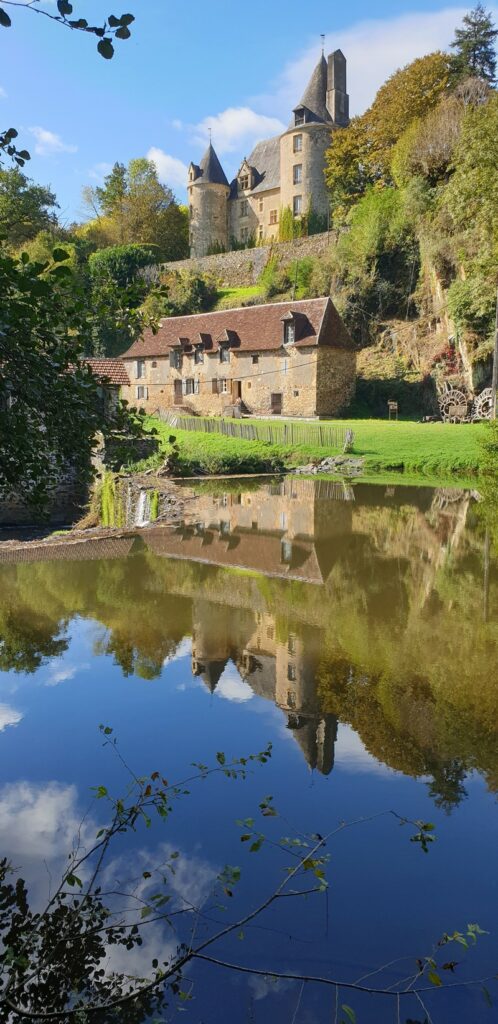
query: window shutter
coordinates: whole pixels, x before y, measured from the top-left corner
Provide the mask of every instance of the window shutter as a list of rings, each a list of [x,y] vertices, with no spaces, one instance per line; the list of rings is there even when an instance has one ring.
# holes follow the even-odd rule
[[[200,383],[198,378],[194,380],[194,394],[199,394],[200,387]]]
[[[138,380],[139,376],[139,364],[138,359],[135,363],[135,376]]]
[[[185,395],[187,394],[187,383],[186,379],[183,379],[182,382],[182,394]]]
[[[146,385],[143,390],[144,394],[144,399],[147,400],[148,400],[148,388]]]

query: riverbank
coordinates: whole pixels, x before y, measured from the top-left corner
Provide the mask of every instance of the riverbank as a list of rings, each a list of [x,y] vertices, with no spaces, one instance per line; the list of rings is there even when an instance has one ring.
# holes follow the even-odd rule
[[[377,474],[405,474],[430,477],[434,480],[455,478],[459,483],[473,481],[479,474],[483,460],[482,444],[486,435],[487,424],[471,424],[419,423],[411,421],[357,420],[336,422],[343,429],[351,428],[355,434],[351,455],[362,460],[364,475],[371,478]],[[147,417],[147,429],[157,431],[160,448],[158,455],[132,468],[157,468],[173,450],[168,438],[174,435],[178,449],[176,463],[178,476],[191,476],[207,474],[240,474],[288,471],[337,454],[337,450],[308,444],[274,444],[228,437],[218,434],[180,430],[153,417]]]

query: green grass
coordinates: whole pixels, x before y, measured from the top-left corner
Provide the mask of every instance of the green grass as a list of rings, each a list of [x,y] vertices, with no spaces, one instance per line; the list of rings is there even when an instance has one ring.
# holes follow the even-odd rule
[[[222,288],[218,290],[218,297],[214,309],[221,309],[236,308],[240,306],[247,300],[256,296],[261,296],[262,300],[261,289],[258,285],[253,286],[249,286],[226,288]]]
[[[486,424],[423,424],[407,421],[391,422],[380,420],[341,421],[336,424],[342,428],[351,427],[355,435],[353,454],[364,458],[365,477],[372,478],[377,474],[392,473],[416,481],[418,475],[428,479],[423,482],[447,482],[456,477],[462,486],[478,474],[482,459],[482,444],[487,428]],[[174,433],[180,450],[179,471],[181,475],[195,475],[199,470],[213,475],[223,473],[227,474],[268,472],[294,468],[325,457],[334,451],[305,444],[286,445],[244,440],[221,435],[176,429],[150,416],[146,425],[157,430],[163,455],[155,456],[155,463],[147,460],[147,466],[160,463],[164,453],[169,451],[168,437]]]

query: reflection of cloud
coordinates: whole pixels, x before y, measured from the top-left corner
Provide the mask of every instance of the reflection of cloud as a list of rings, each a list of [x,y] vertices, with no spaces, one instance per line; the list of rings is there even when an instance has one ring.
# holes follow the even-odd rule
[[[263,999],[270,995],[280,995],[297,983],[287,979],[280,979],[269,976],[253,976],[248,980],[248,985],[252,992],[254,999],[258,1001]]]
[[[375,757],[368,752],[359,735],[347,725],[339,724],[338,735],[335,747],[335,768],[354,773],[364,772],[383,776],[385,778],[394,778],[399,773],[378,761]]]
[[[173,654],[169,655],[164,659],[163,663],[164,667],[168,664],[178,661],[191,655],[192,641],[190,637],[184,637],[177,645]]]
[[[246,702],[250,700],[254,697],[254,693],[251,687],[242,679],[233,663],[230,663],[224,670],[216,687],[215,691],[215,695],[234,702]]]
[[[51,687],[56,686],[61,683],[73,679],[79,672],[90,669],[89,663],[85,663],[73,665],[67,663],[61,658],[59,659],[53,659],[48,666],[49,674],[43,685]]]
[[[214,881],[218,872],[209,862],[195,854],[188,854],[178,851],[180,855],[171,862],[174,867],[174,874],[165,868],[166,863],[170,861],[171,855],[179,849],[169,842],[163,842],[152,850],[141,849],[133,853],[133,879],[129,880],[130,862],[124,855],[114,859],[107,867],[105,873],[105,887],[112,886],[119,879],[120,886],[126,886],[138,897],[145,899],[158,890],[158,882],[163,874],[167,876],[169,890],[182,901],[198,906],[202,905],[208,897],[212,889]],[[143,871],[151,871],[152,878],[143,879]],[[135,883],[130,886],[130,880]]]
[[[4,731],[9,726],[19,724],[23,717],[23,714],[16,709],[9,705],[4,703],[0,703],[0,732]]]

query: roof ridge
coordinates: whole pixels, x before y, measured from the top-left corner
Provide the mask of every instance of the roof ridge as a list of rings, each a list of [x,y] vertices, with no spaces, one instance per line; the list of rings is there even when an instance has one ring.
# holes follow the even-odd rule
[[[285,304],[290,305],[297,305],[307,303],[314,303],[327,301],[331,296],[321,296],[308,299],[291,300],[286,299],[279,302],[267,303],[260,303],[248,306],[232,307],[225,309],[214,310],[192,314],[180,314],[176,316],[168,317],[164,317],[160,319],[161,327],[164,322],[169,322],[186,318],[191,319],[198,317],[204,318],[210,316],[223,314],[228,315],[235,312],[280,306]]]

